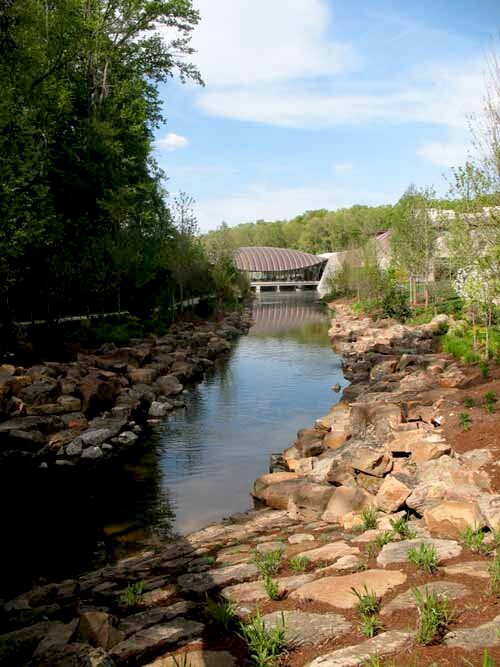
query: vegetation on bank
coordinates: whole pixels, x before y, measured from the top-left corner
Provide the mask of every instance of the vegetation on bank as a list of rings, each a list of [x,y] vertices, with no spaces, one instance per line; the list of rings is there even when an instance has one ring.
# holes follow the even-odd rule
[[[227,256],[208,254],[200,241],[191,197],[184,194],[170,200],[164,188],[164,175],[152,156],[154,133],[164,121],[158,87],[173,77],[202,84],[201,75],[189,61],[193,51],[189,39],[200,18],[190,0],[121,0],[101,2],[82,0],[48,3],[37,0],[5,0],[0,11],[0,175],[0,335],[4,342],[11,336],[14,322],[42,319],[55,322],[63,315],[123,311],[147,320],[156,312],[169,312],[174,303],[199,295],[214,295],[219,303],[239,297],[247,286]]]

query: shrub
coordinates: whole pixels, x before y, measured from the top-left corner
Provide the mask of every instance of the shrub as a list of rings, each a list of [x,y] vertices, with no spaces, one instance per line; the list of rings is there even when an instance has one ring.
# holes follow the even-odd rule
[[[242,623],[240,627],[242,639],[245,641],[248,647],[252,664],[256,667],[273,667],[276,663],[276,659],[283,653],[286,648],[285,633],[286,635],[286,625],[283,613],[281,619],[274,629],[268,629],[258,609],[250,623]]]
[[[144,581],[139,581],[128,585],[126,589],[123,593],[120,599],[123,606],[128,607],[134,607],[140,604],[144,591]]]
[[[237,616],[235,607],[230,601],[222,600],[214,600],[207,595],[204,613],[209,623],[214,625],[227,632],[236,625]]]
[[[461,412],[458,417],[459,421],[459,425],[460,425],[463,431],[469,431],[471,427],[472,423],[472,418],[468,412]]]
[[[490,370],[487,362],[483,360],[479,363],[479,365],[482,377],[485,379],[489,378],[490,372]]]
[[[438,563],[438,555],[434,546],[421,543],[418,547],[414,547],[409,550],[407,555],[408,561],[417,566],[417,567],[425,572],[430,574],[436,571]]]
[[[258,552],[255,552],[252,559],[260,573],[264,578],[273,576],[278,573],[281,565],[283,554],[281,549],[275,549],[275,550],[262,554]]]
[[[497,402],[497,398],[496,393],[492,391],[488,391],[484,396],[484,403],[486,411],[490,414],[494,413],[495,411],[495,403]]]
[[[306,556],[296,556],[291,558],[289,562],[290,569],[297,572],[301,572],[305,571],[310,562]]]
[[[468,408],[469,409],[475,406],[475,399],[472,397],[465,397],[463,401],[464,407]]]
[[[447,598],[436,593],[431,593],[427,588],[424,594],[414,587],[413,592],[416,600],[419,618],[417,629],[417,641],[422,644],[426,645],[437,642],[443,637],[447,630],[450,619],[450,615]]]
[[[408,296],[405,290],[399,286],[395,285],[391,285],[384,294],[382,298],[381,305],[383,313],[386,317],[390,317],[403,322],[407,320],[411,313]]]

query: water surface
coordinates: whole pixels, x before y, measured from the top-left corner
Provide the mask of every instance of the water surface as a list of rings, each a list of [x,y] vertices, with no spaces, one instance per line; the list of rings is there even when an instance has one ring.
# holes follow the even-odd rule
[[[97,472],[97,476],[75,474],[70,477],[47,470],[47,479],[40,474],[31,478],[4,481],[0,493],[9,545],[4,575],[9,581],[32,580],[39,575],[60,578],[103,563],[163,539],[171,539],[253,506],[249,491],[256,477],[268,471],[270,453],[281,451],[293,441],[297,430],[309,426],[340,397],[330,389],[337,382],[344,386],[340,359],[331,352],[327,335],[329,316],[324,306],[310,292],[296,296],[292,294],[262,294],[254,303],[254,323],[248,335],[240,337],[227,358],[219,360],[206,379],[185,394],[186,408],[173,413],[162,423],[153,428],[140,452],[134,452],[124,465]]]

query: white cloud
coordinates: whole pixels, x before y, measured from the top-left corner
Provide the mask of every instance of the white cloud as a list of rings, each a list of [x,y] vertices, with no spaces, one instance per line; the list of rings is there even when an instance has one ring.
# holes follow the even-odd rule
[[[463,128],[467,126],[467,116],[480,110],[482,103],[483,86],[482,65],[478,62],[465,66],[427,67],[424,72],[409,72],[404,81],[368,83],[362,79],[342,84],[332,80],[317,82],[295,81],[272,86],[265,84],[259,85],[209,89],[198,97],[198,104],[206,113],[216,116],[281,126],[303,128],[327,128],[342,125],[356,125],[382,122],[389,123],[417,122],[443,125],[452,128]]]
[[[326,0],[226,0],[197,0],[196,6],[200,11],[202,19],[193,36],[193,45],[198,51],[194,59],[209,87],[216,86],[235,86],[269,82],[279,82],[334,74],[351,68],[358,63],[359,57],[351,45],[334,39],[330,36],[332,20],[331,11]]]
[[[333,188],[328,184],[314,186],[305,186],[294,188],[275,188],[264,185],[253,185],[244,191],[228,196],[212,200],[200,201],[197,206],[197,214],[202,232],[214,228],[224,221],[231,225],[262,219],[270,220],[283,219],[289,219],[305,211],[323,208],[332,209],[349,206],[355,203],[380,204],[387,203],[398,198],[393,194],[384,193],[379,191],[368,192],[361,192],[356,187],[350,188]]]
[[[421,147],[417,152],[417,154],[429,160],[436,165],[446,167],[458,166],[462,164],[469,158],[471,150],[470,144],[462,143],[431,142]]]
[[[168,133],[163,137],[157,140],[156,144],[158,149],[170,152],[187,147],[189,143],[187,138],[181,135],[173,133]]]

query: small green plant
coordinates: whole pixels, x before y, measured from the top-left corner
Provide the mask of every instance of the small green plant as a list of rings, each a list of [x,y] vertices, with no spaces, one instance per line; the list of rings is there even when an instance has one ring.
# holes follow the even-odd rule
[[[371,541],[366,545],[365,550],[366,556],[369,558],[374,558],[378,554],[380,550],[378,545],[375,541]]]
[[[254,554],[252,560],[263,577],[270,577],[278,573],[282,562],[283,554],[281,549],[276,549],[263,554],[256,552]]]
[[[377,528],[377,511],[373,508],[369,507],[362,510],[361,515],[362,524],[363,530],[368,530]]]
[[[123,606],[128,607],[134,607],[139,605],[142,599],[144,592],[144,581],[138,581],[127,586],[120,599]]]
[[[461,538],[464,543],[472,552],[485,554],[489,552],[489,548],[487,544],[485,544],[485,533],[481,529],[477,528],[467,527],[461,534]]]
[[[475,406],[475,399],[472,397],[468,396],[466,397],[465,397],[463,401],[464,407],[469,409]]]
[[[490,371],[488,363],[486,361],[482,360],[479,364],[480,369],[483,379],[488,379],[490,375]]]
[[[361,618],[361,622],[360,624],[363,635],[368,638],[374,637],[380,630],[382,626],[378,617],[378,613],[380,609],[380,601],[375,593],[369,591],[365,584],[363,592],[360,592],[354,588],[351,589],[353,594],[358,598],[357,610]]]
[[[481,667],[495,667],[495,663],[493,659],[490,655],[487,649],[485,649],[483,655],[481,665]],[[472,662],[469,661],[464,659],[464,664],[468,667],[475,667]]]
[[[378,616],[376,615],[361,615],[361,630],[363,635],[368,638],[372,638],[376,636],[380,631],[382,629],[382,625]]]
[[[369,591],[365,583],[363,591],[359,592],[356,588],[351,588],[351,590],[358,600],[357,610],[361,616],[368,615],[376,615],[380,609],[380,600],[374,592]]]
[[[412,589],[416,600],[418,612],[417,641],[422,644],[427,645],[440,641],[446,632],[450,619],[450,613],[447,598],[436,593],[432,593],[426,588],[424,594],[416,588]]]
[[[269,576],[264,577],[264,587],[266,592],[268,596],[271,600],[279,600],[283,595],[282,591],[281,591],[277,582]]]
[[[363,663],[363,667],[397,667],[395,661],[391,659],[387,659],[383,660],[380,656],[372,656]]]
[[[286,650],[286,625],[283,613],[280,622],[273,628],[268,628],[265,623],[258,608],[256,613],[251,621],[240,625],[241,637],[246,643],[248,647],[252,664],[256,667],[273,667],[276,663],[277,658]]]
[[[298,555],[299,556],[292,557],[289,562],[289,566],[293,571],[298,572],[302,572],[306,570],[310,562],[306,556],[302,556]]]
[[[429,574],[431,574],[437,570],[438,560],[438,555],[435,546],[422,543],[417,546],[410,549],[407,554],[408,561],[416,566],[420,569]]]
[[[212,599],[207,594],[204,610],[204,614],[209,623],[227,632],[236,625],[237,618],[236,609],[232,602],[223,599],[217,600]]]
[[[459,423],[463,431],[469,431],[471,427],[472,423],[472,419],[470,414],[467,412],[461,412],[458,417],[459,419]]]
[[[492,414],[495,412],[497,399],[496,392],[490,391],[485,394],[484,399],[484,403],[485,409],[488,414]]]
[[[500,596],[500,552],[496,550],[494,558],[488,568],[490,579],[490,593],[498,597]]]
[[[415,530],[411,527],[409,521],[408,516],[404,516],[397,519],[391,519],[390,524],[393,532],[398,535],[403,539],[414,539],[417,534]]]
[[[391,530],[387,530],[382,533],[375,538],[374,541],[378,549],[380,549],[387,544],[394,540],[394,534]]]

